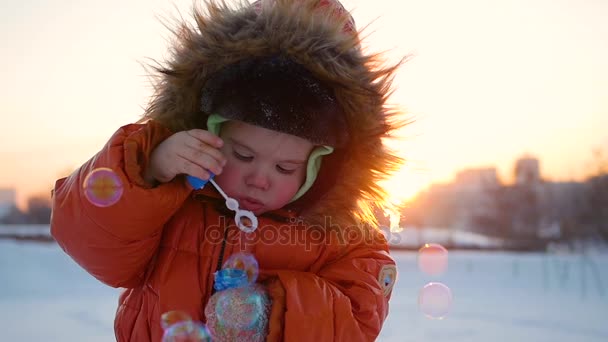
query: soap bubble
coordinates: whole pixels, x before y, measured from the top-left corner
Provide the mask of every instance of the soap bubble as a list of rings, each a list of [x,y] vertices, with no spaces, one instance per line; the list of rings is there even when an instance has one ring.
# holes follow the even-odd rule
[[[166,312],[161,315],[161,325],[163,329],[166,329],[173,325],[177,323],[184,322],[192,321],[192,318],[186,313],[182,311],[174,310],[175,311],[170,311]]]
[[[447,269],[448,261],[448,251],[444,247],[439,244],[432,243],[430,244],[426,244],[419,249],[418,258],[418,265],[421,271],[427,274],[432,275],[438,275],[443,273]]]
[[[183,321],[172,325],[164,331],[162,342],[210,342],[212,341],[210,332],[205,325],[199,322]]]
[[[236,253],[229,257],[223,265],[222,269],[232,269],[243,270],[247,275],[248,281],[251,285],[256,282],[259,272],[259,266],[257,261],[253,255],[249,253]]]
[[[444,284],[436,282],[431,282],[426,285],[420,290],[418,300],[419,309],[429,318],[434,319],[442,319],[446,317],[452,305],[452,294],[450,289]]]
[[[163,332],[162,342],[211,342],[211,336],[206,326],[202,323],[193,321],[189,315],[182,311],[171,311],[164,313],[161,317],[161,323],[164,333]]]
[[[119,176],[110,168],[97,168],[87,175],[83,183],[84,194],[88,201],[94,205],[100,207],[108,207],[119,201],[123,193],[123,185]]]
[[[266,311],[269,300],[265,293],[256,287],[241,287],[228,289],[218,293],[218,297],[215,306],[217,322],[221,325],[233,329],[242,329],[247,330],[258,325],[260,320],[266,317]]]

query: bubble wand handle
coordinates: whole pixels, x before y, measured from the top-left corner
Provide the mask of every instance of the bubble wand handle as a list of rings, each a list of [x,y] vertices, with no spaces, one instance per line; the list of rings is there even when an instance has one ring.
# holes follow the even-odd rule
[[[189,175],[187,175],[187,180],[192,187],[197,190],[199,190],[203,188],[214,176],[215,175],[211,173],[211,175],[209,179],[208,180],[204,180],[200,178]]]
[[[187,177],[188,182],[192,185],[194,189],[198,190],[203,188],[210,181],[218,191],[224,197],[227,208],[235,212],[235,221],[240,229],[246,233],[250,233],[256,230],[258,225],[258,220],[254,213],[248,210],[243,210],[239,209],[238,201],[233,198],[229,197],[213,179],[214,175],[213,173],[208,180],[205,180],[189,175]],[[252,223],[248,225],[243,223],[243,218],[248,220]]]

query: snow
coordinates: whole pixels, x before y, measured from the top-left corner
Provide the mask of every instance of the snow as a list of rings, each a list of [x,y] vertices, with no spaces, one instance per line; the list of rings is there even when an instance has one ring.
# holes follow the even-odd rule
[[[429,227],[422,229],[406,227],[397,232],[391,232],[388,230],[384,230],[385,237],[392,247],[413,248],[418,248],[426,243],[436,243],[444,245],[451,245],[463,247],[488,248],[499,248],[505,244],[501,239],[489,237],[484,235],[468,231],[458,230],[452,230],[445,228],[441,228]]]
[[[25,242],[17,242],[9,240],[0,240],[0,324],[3,341],[85,341],[97,342],[114,340],[113,333],[113,316],[115,312],[119,290],[105,286],[84,271],[64,253],[58,245],[51,243]]]
[[[590,255],[574,254],[507,253],[474,251],[450,251],[448,271],[439,277],[425,275],[418,268],[416,251],[394,251],[393,255],[397,261],[399,277],[392,294],[390,313],[378,340],[391,342],[412,341],[470,341],[474,342],[531,341],[539,342],[582,341],[608,341],[608,253],[601,252]],[[114,341],[113,322],[119,290],[103,285],[81,269],[54,243],[25,242],[12,240],[0,240],[0,317],[1,341]],[[440,281],[451,289],[453,296],[451,310],[444,320],[427,319],[417,308],[418,291],[430,281]]]
[[[605,318],[608,313],[608,254],[590,256],[527,254],[454,251],[449,253],[449,270],[440,277],[425,276],[418,269],[416,252],[393,252],[398,264],[399,278],[394,290],[389,317],[380,336],[380,341],[536,341],[608,341],[608,325]],[[444,320],[429,320],[417,310],[418,291],[429,281],[439,281],[450,288],[454,297],[451,311]]]
[[[5,237],[14,237],[21,238],[39,236],[50,237],[49,225],[0,225],[0,238]]]

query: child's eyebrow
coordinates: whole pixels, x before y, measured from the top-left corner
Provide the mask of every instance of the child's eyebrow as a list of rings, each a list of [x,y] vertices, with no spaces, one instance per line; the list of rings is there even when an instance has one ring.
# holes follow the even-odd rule
[[[251,148],[244,143],[239,141],[238,140],[231,137],[229,139],[233,144],[246,149],[255,154],[256,154],[256,151]],[[284,163],[299,164],[303,164],[307,163],[307,160],[293,159],[288,159],[286,160],[281,160],[280,162]]]

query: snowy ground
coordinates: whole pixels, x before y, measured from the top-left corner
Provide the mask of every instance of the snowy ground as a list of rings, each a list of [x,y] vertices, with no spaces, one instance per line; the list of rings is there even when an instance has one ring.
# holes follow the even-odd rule
[[[399,279],[393,293],[390,315],[378,341],[448,341],[453,342],[524,341],[547,342],[576,341],[608,341],[608,254],[572,255],[525,254],[452,251],[449,255],[449,270],[441,277],[426,276],[418,269],[416,252],[393,252],[399,267]],[[54,244],[0,240],[0,328],[2,341],[92,341],[113,341],[113,318],[117,300],[118,290],[104,286],[83,271]],[[417,307],[418,291],[429,281],[439,281],[451,288],[454,298],[449,315],[444,320],[431,320],[421,314]]]
[[[409,252],[393,253],[397,260],[400,277],[395,289],[389,318],[381,334],[380,341],[459,341],[532,341],[536,342],[587,341],[608,341],[608,253],[589,256],[469,252],[449,252],[449,269],[442,277],[435,278],[422,274],[417,267],[417,254]],[[417,310],[417,293],[428,281],[439,281],[451,288],[454,298],[451,311],[445,320],[429,320]]]

